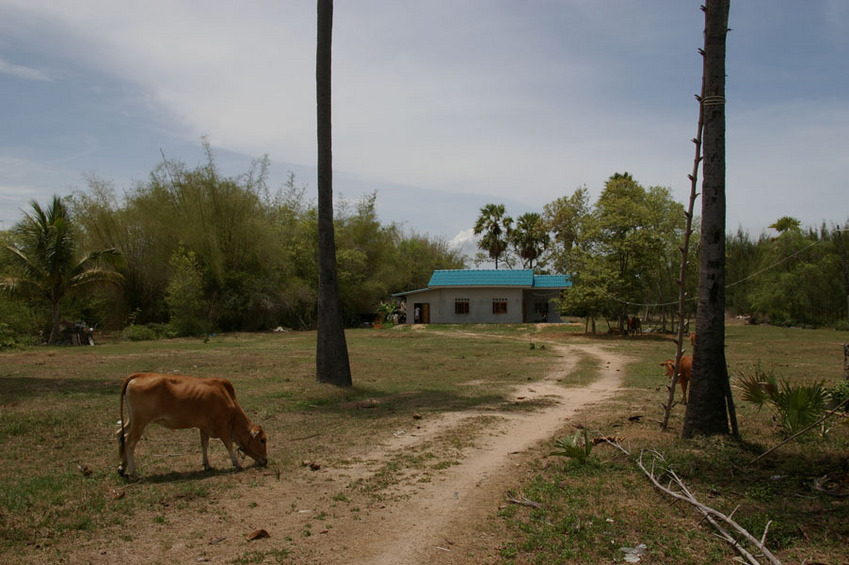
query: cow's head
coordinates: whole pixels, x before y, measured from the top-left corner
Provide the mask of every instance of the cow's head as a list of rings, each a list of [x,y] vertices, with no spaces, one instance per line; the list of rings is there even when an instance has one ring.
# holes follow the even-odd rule
[[[266,435],[261,426],[257,425],[251,425],[249,434],[244,443],[240,442],[240,447],[243,452],[255,460],[258,464],[263,466],[267,464],[267,440]]]
[[[674,368],[675,362],[673,359],[669,359],[660,364],[661,367],[665,367],[666,371],[666,376],[671,378],[674,372]]]

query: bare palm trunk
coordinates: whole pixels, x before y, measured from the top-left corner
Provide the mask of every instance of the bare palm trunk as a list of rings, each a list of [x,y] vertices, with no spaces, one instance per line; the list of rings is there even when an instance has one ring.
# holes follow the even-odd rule
[[[725,239],[726,217],[725,178],[725,63],[729,0],[708,0],[705,5],[705,67],[703,107],[704,123],[701,252],[699,279],[699,302],[696,326],[697,339],[694,349],[693,369],[689,403],[686,411],[682,435],[686,438],[702,435],[729,434],[729,416],[734,435],[738,433],[725,353]]]
[[[51,306],[51,328],[48,340],[48,345],[54,345],[58,343],[60,323],[59,305],[58,301],[54,300]]]
[[[318,172],[318,259],[319,265],[318,322],[316,361],[318,382],[351,387],[352,382],[341,308],[336,269],[336,250],[333,220],[332,181],[331,77],[331,61],[333,6],[333,0],[317,0],[317,54],[316,65]]]

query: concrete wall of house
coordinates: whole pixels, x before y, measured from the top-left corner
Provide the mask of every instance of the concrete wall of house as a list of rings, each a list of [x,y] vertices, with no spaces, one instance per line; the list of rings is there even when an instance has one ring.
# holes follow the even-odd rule
[[[542,316],[536,307],[537,303],[547,303],[552,298],[556,298],[560,292],[553,290],[532,290],[517,288],[445,288],[428,290],[407,295],[407,323],[414,324],[415,304],[428,304],[429,323],[438,324],[491,323],[516,323],[542,321]],[[547,320],[552,323],[561,321],[559,313],[552,303],[548,308]],[[504,313],[493,313],[493,302],[506,302],[508,310]],[[468,302],[468,314],[456,314],[456,302]]]

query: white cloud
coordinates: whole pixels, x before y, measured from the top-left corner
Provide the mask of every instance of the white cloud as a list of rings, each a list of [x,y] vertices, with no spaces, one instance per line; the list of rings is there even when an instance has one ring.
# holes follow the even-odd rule
[[[472,227],[461,231],[448,241],[448,245],[453,249],[459,252],[470,259],[474,257],[477,252],[477,241]]]
[[[10,63],[2,58],[0,58],[0,74],[5,74],[28,80],[39,81],[51,81],[52,79],[48,74],[40,70],[27,67]]]

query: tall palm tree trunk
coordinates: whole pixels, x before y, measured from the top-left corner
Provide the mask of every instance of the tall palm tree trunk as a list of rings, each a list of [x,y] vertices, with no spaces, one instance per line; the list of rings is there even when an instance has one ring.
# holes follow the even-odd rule
[[[699,296],[696,326],[697,340],[695,344],[690,398],[681,435],[686,438],[702,435],[729,434],[729,416],[733,432],[736,436],[738,431],[725,354],[725,232],[726,226],[725,163],[725,75],[726,41],[730,0],[708,0],[705,5],[704,94],[702,101],[704,117],[701,252],[699,278]]]
[[[318,382],[342,386],[352,386],[352,381],[343,322],[336,267],[336,251],[333,219],[331,97],[331,60],[333,9],[333,0],[317,0],[317,51],[316,66],[318,173],[318,260],[319,264],[318,319],[316,362]]]

